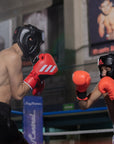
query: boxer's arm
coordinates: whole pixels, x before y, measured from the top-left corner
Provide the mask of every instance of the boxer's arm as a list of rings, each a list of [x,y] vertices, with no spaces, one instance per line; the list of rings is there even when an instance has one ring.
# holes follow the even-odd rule
[[[88,109],[98,98],[102,95],[98,88],[98,84],[94,89],[88,96],[88,100],[84,101],[84,100],[79,101],[79,104],[80,108],[84,110],[84,109]]]
[[[10,87],[12,95],[12,97],[13,97],[18,100],[21,100],[26,94],[30,89],[29,86],[26,85],[23,81],[22,65],[22,61],[19,56],[12,55],[14,56],[10,56],[10,59],[7,64],[8,71],[9,77]]]
[[[80,100],[79,105],[81,109],[86,109],[90,107],[103,93],[104,98],[105,97],[108,95],[109,98],[112,102],[114,99],[114,81],[111,77],[105,76],[107,77],[102,78],[99,82],[98,84],[90,95],[87,101],[81,101]]]
[[[104,17],[101,13],[98,17],[97,22],[99,26],[98,29],[99,34],[101,38],[104,36],[105,32],[104,27],[105,29],[104,22]]]

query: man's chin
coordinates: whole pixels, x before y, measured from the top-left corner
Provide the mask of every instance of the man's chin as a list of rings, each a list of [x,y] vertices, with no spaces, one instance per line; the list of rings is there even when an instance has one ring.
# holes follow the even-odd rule
[[[109,12],[107,13],[103,13],[104,16],[107,16],[111,13]]]

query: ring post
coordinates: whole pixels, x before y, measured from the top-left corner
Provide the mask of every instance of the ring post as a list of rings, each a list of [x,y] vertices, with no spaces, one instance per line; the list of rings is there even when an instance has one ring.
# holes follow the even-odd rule
[[[23,100],[23,127],[24,135],[25,139],[29,142],[27,143],[34,144],[43,144],[43,104],[42,97],[38,96],[25,96]]]

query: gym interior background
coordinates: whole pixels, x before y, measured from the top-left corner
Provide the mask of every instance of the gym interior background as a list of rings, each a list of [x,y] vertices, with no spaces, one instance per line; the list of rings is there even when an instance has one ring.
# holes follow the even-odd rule
[[[90,55],[90,48],[89,31],[88,24],[89,26],[88,8],[88,1],[86,0],[27,0],[7,0],[7,2],[3,1],[0,5],[0,50],[10,47],[12,44],[12,39],[13,31],[17,26],[30,23],[45,31],[45,44],[43,44],[41,51],[42,53],[48,52],[52,54],[57,63],[59,70],[56,76],[49,77],[45,81],[45,88],[41,95],[43,99],[43,121],[44,133],[49,132],[70,132],[74,131],[74,133],[65,134],[56,136],[57,135],[49,136],[44,136],[44,143],[51,144],[64,144],[68,143],[72,144],[85,141],[91,144],[96,138],[102,141],[102,137],[106,141],[102,144],[104,144],[109,142],[112,136],[112,124],[108,116],[107,109],[105,104],[103,98],[99,99],[91,108],[85,111],[81,111],[78,106],[75,95],[75,87],[72,81],[72,73],[76,70],[84,70],[90,73],[92,79],[91,84],[88,90],[88,94],[90,92],[100,79],[97,64],[97,60],[100,55]],[[23,101],[12,100],[11,102],[12,110],[22,112],[23,108]],[[21,131],[23,128],[22,119],[22,115],[12,114],[12,119],[14,119],[18,127]],[[29,62],[24,61],[23,70],[24,78],[28,75],[31,70],[31,66]],[[80,130],[79,134],[75,133]],[[31,91],[28,95],[32,95]],[[99,133],[96,133],[97,129]]]

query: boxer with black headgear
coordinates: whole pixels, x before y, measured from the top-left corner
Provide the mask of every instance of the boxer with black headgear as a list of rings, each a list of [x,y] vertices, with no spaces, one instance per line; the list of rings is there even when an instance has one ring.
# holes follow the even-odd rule
[[[20,26],[15,29],[13,37],[13,44],[16,43],[17,43],[22,50],[25,58],[30,58],[34,64],[35,61],[36,55],[37,57],[40,51],[40,47],[43,42],[44,44],[44,32],[36,27],[32,25],[28,24],[29,25]]]
[[[48,75],[55,75],[58,70],[57,66],[53,58],[50,54],[47,53],[43,54],[39,54],[40,48],[40,46],[43,42],[43,31],[39,30],[39,29],[32,25],[27,25],[23,26],[17,27],[14,33],[13,38],[13,45],[9,48],[0,51],[0,144],[28,144],[28,142],[24,139],[23,135],[19,132],[15,124],[11,119],[11,108],[10,103],[12,99],[12,98],[16,100],[22,100],[25,95],[32,89],[32,91],[33,95],[37,95],[42,93],[41,92],[44,88],[44,78]],[[23,78],[22,67],[23,55],[25,58],[29,58],[33,61],[35,57],[38,57],[37,61],[33,66],[31,71],[25,79]],[[43,82],[41,79],[43,76]]]
[[[82,70],[78,70],[74,72],[73,71],[72,79],[75,85],[76,94],[76,98],[78,102],[80,108],[84,110],[87,109],[92,106],[92,104],[102,96],[104,97],[106,104],[108,108],[109,113],[109,117],[111,118],[113,125],[114,123],[114,54],[106,54],[108,55],[101,56],[98,60],[98,66],[100,73],[100,78],[101,78],[98,83],[92,91],[87,94],[87,90],[91,82],[91,78],[90,74],[86,71]]]
[[[112,69],[109,71],[107,71],[106,75],[109,76],[114,79],[114,54],[110,54],[102,56],[98,59],[98,65],[100,73],[100,78],[104,77],[102,75],[102,68],[101,70],[102,66],[110,67]]]

